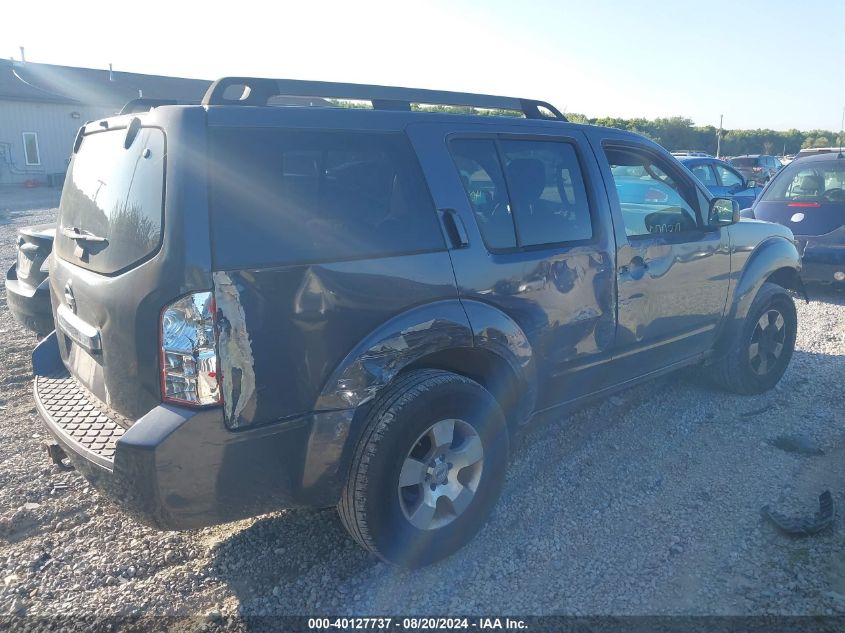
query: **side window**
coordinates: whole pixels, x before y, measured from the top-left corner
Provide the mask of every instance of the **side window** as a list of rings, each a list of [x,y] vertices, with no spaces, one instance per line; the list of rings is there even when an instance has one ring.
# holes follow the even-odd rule
[[[722,185],[725,187],[730,187],[741,186],[743,183],[741,177],[732,170],[722,165],[716,165],[715,167]]]
[[[717,184],[714,174],[710,166],[706,164],[700,164],[692,167],[691,171],[701,182],[707,186],[713,186]]]
[[[433,203],[414,153],[404,135],[389,133],[299,131],[220,127],[210,130],[211,158],[210,190],[215,254],[223,265],[269,263],[293,263],[406,254],[445,248]]]
[[[661,158],[644,149],[621,146],[606,146],[604,150],[612,172],[627,236],[634,237],[665,233],[677,233],[696,230],[698,225],[694,203],[696,199],[694,187],[672,175],[671,167]]]
[[[491,139],[455,139],[450,144],[452,154],[485,243],[490,249],[504,249],[517,247],[517,241],[504,176],[498,156],[496,142]]]
[[[511,140],[475,139],[457,139],[450,142],[451,151],[468,197],[486,244],[492,250],[590,240],[593,233],[588,197],[576,151],[570,143],[553,141]]]
[[[586,240],[592,239],[592,222],[586,190],[575,148],[570,143],[559,142],[516,140],[502,140],[501,146],[511,200],[521,247]]]

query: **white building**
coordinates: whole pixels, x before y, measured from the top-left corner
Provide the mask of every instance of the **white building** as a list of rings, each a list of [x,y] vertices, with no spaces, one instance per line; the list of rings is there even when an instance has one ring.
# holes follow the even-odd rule
[[[7,60],[0,60],[0,184],[60,185],[63,180],[75,136],[79,127],[88,121],[115,114],[129,101],[137,98],[170,99],[185,103],[199,102],[209,85],[210,81],[150,75]]]

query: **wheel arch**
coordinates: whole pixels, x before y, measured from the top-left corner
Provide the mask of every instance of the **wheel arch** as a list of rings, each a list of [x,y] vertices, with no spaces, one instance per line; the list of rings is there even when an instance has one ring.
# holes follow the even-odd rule
[[[786,289],[803,293],[803,285],[800,278],[801,260],[795,244],[783,237],[773,236],[760,243],[747,260],[741,271],[732,296],[732,305],[728,313],[730,319],[741,320],[746,317],[756,295],[766,282],[774,283]]]
[[[773,283],[787,290],[792,290],[805,296],[804,287],[800,277],[801,260],[795,244],[783,237],[773,236],[760,243],[749,257],[739,274],[732,293],[730,306],[726,312],[725,320],[715,347],[716,356],[720,357],[726,353],[730,344],[731,337],[736,328],[741,326],[747,316],[755,298],[765,283]]]
[[[531,392],[527,387],[524,379],[507,359],[488,349],[478,347],[445,349],[424,356],[403,368],[402,373],[419,369],[440,369],[464,376],[477,382],[493,395],[503,410],[510,427],[514,427],[528,415],[533,407]]]

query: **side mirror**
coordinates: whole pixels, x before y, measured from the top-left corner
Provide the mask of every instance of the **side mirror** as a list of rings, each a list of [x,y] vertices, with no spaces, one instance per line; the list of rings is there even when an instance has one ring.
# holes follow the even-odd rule
[[[756,188],[758,185],[757,181],[753,178],[748,178],[745,182],[746,188]]]
[[[740,222],[740,209],[739,205],[735,200],[728,198],[715,198],[711,200],[709,215],[709,224],[712,226],[726,226]]]

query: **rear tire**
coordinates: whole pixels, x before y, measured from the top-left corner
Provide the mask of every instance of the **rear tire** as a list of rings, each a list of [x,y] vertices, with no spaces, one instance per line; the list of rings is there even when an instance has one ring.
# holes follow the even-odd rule
[[[726,343],[726,353],[706,370],[716,384],[725,390],[747,395],[762,393],[774,387],[785,373],[793,354],[797,332],[797,313],[793,299],[784,288],[772,283],[765,283],[756,296],[745,319],[734,325]]]
[[[504,415],[495,398],[479,384],[463,376],[440,370],[415,370],[401,377],[378,396],[369,413],[353,456],[350,473],[338,506],[340,517],[345,527],[358,543],[387,562],[407,567],[419,567],[447,557],[465,545],[480,529],[497,501],[504,479],[508,454],[508,431]]]

